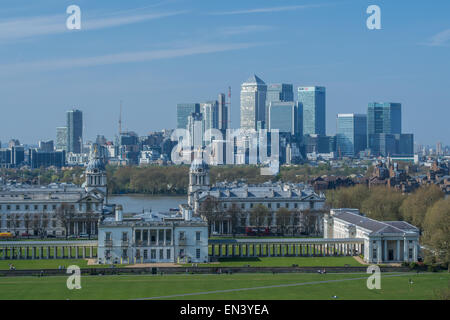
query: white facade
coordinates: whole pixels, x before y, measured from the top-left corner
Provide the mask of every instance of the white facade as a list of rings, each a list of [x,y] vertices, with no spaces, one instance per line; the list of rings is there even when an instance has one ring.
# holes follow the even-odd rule
[[[120,206],[116,211],[116,218],[105,218],[99,222],[98,251],[98,263],[169,263],[192,262],[201,263],[208,262],[208,232],[206,222],[196,217],[192,217],[190,212],[183,210],[183,214],[174,215],[149,212],[127,218],[122,217]]]
[[[324,216],[324,238],[359,238],[364,240],[364,248],[362,253],[364,256],[364,261],[368,263],[403,262],[414,262],[418,261],[419,249],[419,229],[403,221],[377,221],[361,215],[357,209],[331,209],[329,215]]]

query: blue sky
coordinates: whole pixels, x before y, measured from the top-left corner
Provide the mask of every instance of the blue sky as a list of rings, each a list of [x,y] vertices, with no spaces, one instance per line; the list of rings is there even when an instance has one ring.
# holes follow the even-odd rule
[[[402,102],[404,133],[415,133],[415,142],[425,144],[450,143],[450,1],[364,0],[335,1],[331,0],[271,0],[212,1],[194,0],[129,0],[125,1],[61,0],[1,0],[0,7],[0,139],[3,143],[14,137],[25,143],[36,143],[40,139],[55,139],[56,127],[65,124],[65,111],[75,106],[84,111],[85,139],[94,139],[97,133],[112,139],[117,132],[120,100],[124,100],[123,126],[142,135],[148,132],[176,126],[176,104],[180,102],[199,102],[216,98],[217,94],[232,86],[232,127],[239,126],[239,85],[254,72],[267,83],[286,82],[296,86],[319,85],[327,87],[327,134],[335,134],[337,113],[365,113],[369,101]],[[81,7],[82,30],[67,30],[65,26],[67,17],[66,8],[73,3]],[[381,7],[381,30],[368,30],[366,26],[366,9],[371,3]]]

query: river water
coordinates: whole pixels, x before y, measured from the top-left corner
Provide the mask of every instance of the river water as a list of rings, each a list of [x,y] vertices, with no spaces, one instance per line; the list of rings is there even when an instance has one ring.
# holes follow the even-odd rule
[[[127,194],[129,195],[122,195],[108,196],[108,204],[122,204],[124,213],[141,213],[144,211],[142,210],[149,211],[150,209],[154,212],[166,212],[173,208],[178,208],[179,204],[187,203],[187,196],[163,196],[141,195]]]

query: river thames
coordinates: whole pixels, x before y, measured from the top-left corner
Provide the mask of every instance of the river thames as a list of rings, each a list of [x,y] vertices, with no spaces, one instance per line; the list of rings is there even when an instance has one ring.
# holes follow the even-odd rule
[[[187,195],[179,196],[160,196],[152,195],[130,194],[125,195],[120,195],[108,196],[108,204],[121,204],[123,207],[125,213],[142,213],[143,210],[148,211],[152,210],[153,212],[168,211],[172,208],[178,208],[178,204],[187,203]]]

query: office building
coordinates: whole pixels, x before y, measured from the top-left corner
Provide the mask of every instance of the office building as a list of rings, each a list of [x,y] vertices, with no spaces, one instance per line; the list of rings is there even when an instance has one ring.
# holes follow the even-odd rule
[[[354,157],[358,156],[359,152],[366,149],[367,137],[367,116],[362,114],[356,114],[353,113],[349,114],[338,114],[337,119],[337,133],[336,137],[338,157]]]
[[[325,87],[312,86],[314,87],[298,87],[298,103],[302,105],[303,127],[303,135],[313,134],[326,135],[326,92]]]
[[[78,110],[71,110],[67,112],[67,140],[68,152],[77,153],[82,153],[82,144],[83,124],[83,120],[82,111]]]
[[[57,127],[56,130],[57,130],[56,139],[56,150],[59,151],[63,150],[67,152],[68,148],[67,137],[68,139],[68,131],[67,127]]]
[[[268,119],[269,108],[270,102],[293,102],[294,100],[293,86],[294,85],[290,84],[280,83],[282,84],[272,84],[268,85],[267,89],[266,102],[266,119]],[[266,127],[269,128],[268,124]]]
[[[54,151],[54,144],[53,140],[48,140],[50,141],[39,141],[39,147],[40,151],[46,152],[50,152]]]
[[[289,133],[295,136],[298,127],[297,122],[298,119],[297,114],[297,104],[293,102],[288,102],[270,101],[268,108],[268,130],[278,129],[280,133]]]
[[[241,85],[240,102],[240,123],[241,129],[248,130],[256,130],[260,127],[264,127],[265,125],[266,117],[265,117],[267,85],[260,78],[254,75]]]
[[[221,93],[218,96],[218,129],[225,133],[228,128],[228,120],[229,122],[228,115],[228,106],[226,102],[226,99],[225,94]]]
[[[193,113],[199,113],[200,111],[200,104],[198,103],[179,103],[181,104],[177,104],[177,128],[180,129],[186,129],[188,124],[188,117]]]
[[[29,159],[30,165],[32,169],[37,169],[37,168],[54,166],[55,167],[60,168],[66,165],[66,155],[64,150],[60,151],[48,151],[40,149],[29,149]]]

